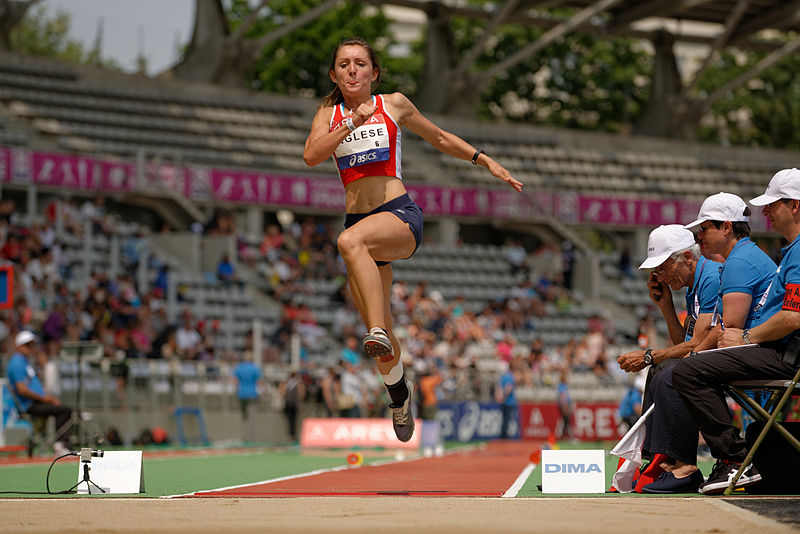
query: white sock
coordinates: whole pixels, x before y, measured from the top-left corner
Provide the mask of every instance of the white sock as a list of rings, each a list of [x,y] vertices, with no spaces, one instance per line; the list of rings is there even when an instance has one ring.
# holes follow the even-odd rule
[[[389,370],[389,372],[385,374],[381,373],[384,383],[388,386],[393,385],[399,382],[403,377],[403,367],[402,363],[399,358],[397,364]]]

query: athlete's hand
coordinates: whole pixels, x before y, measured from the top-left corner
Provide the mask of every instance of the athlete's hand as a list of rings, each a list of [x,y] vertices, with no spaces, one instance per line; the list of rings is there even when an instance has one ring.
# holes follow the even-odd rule
[[[487,167],[494,176],[503,181],[513,188],[518,192],[521,192],[523,185],[521,182],[512,177],[509,171],[489,157],[487,155]]]
[[[369,103],[362,103],[353,113],[353,122],[356,127],[359,127],[365,123],[377,111],[377,107]]]

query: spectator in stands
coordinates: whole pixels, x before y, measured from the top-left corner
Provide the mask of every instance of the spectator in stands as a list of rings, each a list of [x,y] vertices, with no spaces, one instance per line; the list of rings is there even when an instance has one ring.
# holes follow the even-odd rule
[[[358,344],[358,340],[355,336],[349,335],[345,340],[345,345],[342,349],[341,356],[341,360],[346,361],[354,365],[358,365],[361,360],[360,354],[357,352]]]
[[[575,259],[575,251],[572,242],[568,241],[564,241],[562,244],[562,267],[563,285],[568,290],[572,290],[572,282]]]
[[[244,286],[243,282],[239,279],[234,266],[231,261],[229,256],[226,252],[221,258],[217,266],[216,274],[217,278],[224,286],[229,288],[236,284],[241,291]]]
[[[559,409],[561,429],[560,436],[575,439],[574,432],[572,426],[572,417],[574,409],[574,405],[570,394],[568,382],[569,370],[565,367],[559,371],[559,383],[557,387],[557,404]]]
[[[633,270],[630,252],[628,248],[624,248],[620,254],[619,263],[619,267],[620,273],[624,276],[628,278],[634,278],[635,274]]]
[[[337,372],[335,367],[329,367],[323,376],[320,381],[320,394],[324,409],[328,417],[332,417],[337,414],[336,399],[336,395],[338,379]]]
[[[80,214],[82,221],[91,223],[92,233],[97,234],[111,235],[113,234],[106,207],[106,198],[102,195],[96,195],[93,200],[87,200],[81,205]]]
[[[398,439],[408,442],[413,434],[414,425],[410,407],[410,392],[403,374],[399,343],[392,331],[390,296],[392,276],[391,261],[410,257],[422,240],[422,211],[408,196],[400,176],[400,127],[404,125],[443,152],[485,167],[496,177],[520,192],[523,184],[514,179],[508,171],[479,149],[475,149],[458,137],[435,126],[401,93],[372,96],[372,90],[380,81],[381,69],[375,52],[366,41],[354,37],[339,44],[333,54],[329,74],[336,87],[321,103],[305,144],[304,159],[308,165],[314,166],[334,156],[346,193],[346,229],[339,235],[338,248],[347,266],[350,288],[369,332],[363,339],[365,353],[376,360],[392,401],[393,423]]]
[[[177,356],[182,359],[189,360],[195,359],[199,351],[202,347],[202,338],[198,331],[196,330],[191,312],[186,308],[182,314],[182,322],[175,332],[176,349],[178,350]]]
[[[361,417],[361,407],[364,400],[365,392],[364,386],[355,366],[345,361],[341,361],[341,371],[339,375],[339,390],[336,396],[336,402],[340,417]]]
[[[279,389],[284,404],[283,410],[287,420],[287,425],[290,438],[293,442],[298,440],[298,417],[301,405],[305,397],[305,386],[300,376],[296,371],[292,371],[286,382],[282,383]]]
[[[740,467],[747,454],[747,444],[733,424],[723,393],[723,386],[732,381],[746,379],[772,379],[793,377],[800,363],[797,350],[797,340],[800,318],[797,290],[800,285],[800,249],[796,246],[800,233],[800,171],[794,168],[779,171],[772,178],[764,194],[751,200],[751,204],[762,207],[772,226],[790,243],[783,250],[783,257],[761,305],[761,324],[745,329],[727,327],[719,332],[717,341],[718,347],[730,349],[711,352],[702,352],[678,362],[673,371],[674,386],[717,461],[711,473],[699,490],[705,494],[722,493]],[[753,465],[747,465],[736,487],[747,487],[761,480],[761,476]]]
[[[438,408],[438,402],[437,389],[443,381],[439,368],[434,362],[430,361],[425,367],[421,377],[419,379],[419,387],[421,400],[420,403],[420,418],[424,420],[435,420]]]
[[[26,412],[34,417],[45,417],[54,416],[56,423],[56,430],[54,448],[57,455],[67,453],[69,446],[69,438],[72,425],[72,409],[60,403],[57,397],[45,393],[43,386],[33,368],[31,359],[36,355],[38,338],[31,331],[23,330],[16,335],[15,342],[16,349],[8,363],[7,376],[11,390],[21,411]]]
[[[506,250],[506,258],[510,265],[510,271],[512,275],[522,272],[527,269],[527,252],[520,241],[517,239],[513,239],[510,243]]]
[[[233,371],[233,376],[236,383],[237,398],[239,401],[242,421],[243,435],[243,441],[246,443],[251,443],[255,441],[255,407],[259,396],[258,391],[258,386],[261,379],[261,372],[257,365],[253,362],[253,353],[248,351],[243,353],[239,362],[235,367]]]

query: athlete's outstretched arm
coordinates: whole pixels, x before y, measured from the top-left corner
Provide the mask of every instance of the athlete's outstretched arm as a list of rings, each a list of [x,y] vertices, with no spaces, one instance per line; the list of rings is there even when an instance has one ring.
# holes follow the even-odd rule
[[[399,110],[398,122],[406,126],[412,131],[419,135],[437,149],[444,153],[463,160],[471,161],[477,151],[474,147],[456,135],[441,129],[428,119],[422,115],[410,100],[400,93],[394,93],[385,97],[394,109]],[[518,192],[522,190],[523,184],[511,176],[510,172],[484,153],[480,153],[476,160],[477,164],[486,167],[494,176],[508,184]]]

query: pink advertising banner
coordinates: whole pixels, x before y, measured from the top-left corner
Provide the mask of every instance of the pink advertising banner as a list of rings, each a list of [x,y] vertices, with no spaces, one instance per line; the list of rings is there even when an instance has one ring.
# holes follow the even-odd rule
[[[31,152],[30,157],[30,175],[34,184],[85,190],[99,190],[111,193],[134,190],[135,182],[135,164],[130,162],[113,162],[89,157],[36,152]]]
[[[56,187],[114,193],[139,190],[146,191],[169,191],[195,200],[220,201],[271,206],[302,207],[333,211],[343,211],[345,197],[343,188],[337,177],[323,178],[274,174],[178,165],[152,161],[145,163],[141,171],[141,184],[137,180],[137,164],[130,161],[117,162],[84,156],[38,152],[0,147],[0,181],[21,184],[32,183]],[[509,189],[487,189],[471,187],[445,187],[434,185],[406,184],[409,193],[427,215],[532,220],[553,219],[566,223],[574,223],[653,228],[663,224],[685,224],[695,219],[700,206],[700,200],[650,199],[589,196],[568,192],[545,192],[528,189],[519,194]],[[755,230],[767,229],[765,218],[755,209],[749,225]]]

